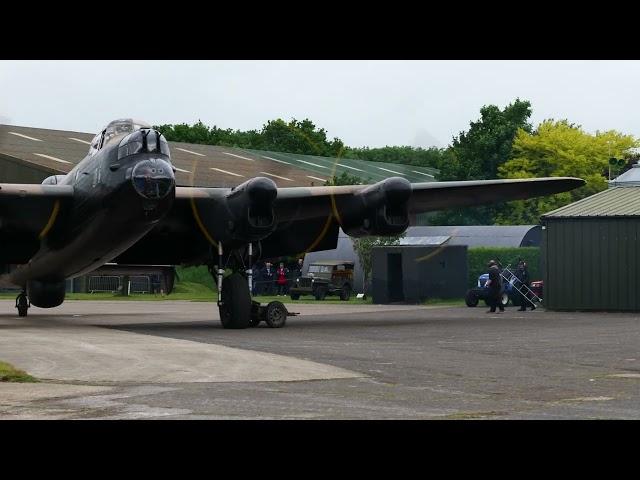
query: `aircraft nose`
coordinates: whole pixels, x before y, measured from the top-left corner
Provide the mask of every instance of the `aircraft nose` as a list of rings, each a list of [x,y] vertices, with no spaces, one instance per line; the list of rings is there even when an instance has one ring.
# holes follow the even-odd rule
[[[175,185],[175,178],[170,164],[166,161],[162,159],[148,159],[139,162],[134,168],[132,172],[132,179],[133,185],[138,194],[148,199],[153,199],[158,200],[167,196],[173,189]]]

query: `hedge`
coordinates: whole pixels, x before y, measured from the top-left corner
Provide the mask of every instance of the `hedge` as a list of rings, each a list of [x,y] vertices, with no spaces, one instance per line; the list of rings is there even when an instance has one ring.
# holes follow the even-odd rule
[[[476,247],[468,249],[468,287],[471,288],[477,286],[477,280],[480,275],[487,272],[487,265],[489,261],[493,259],[499,261],[505,268],[509,263],[514,271],[520,258],[524,259],[527,263],[531,280],[538,280],[542,279],[542,274],[540,258],[540,247],[535,247]]]

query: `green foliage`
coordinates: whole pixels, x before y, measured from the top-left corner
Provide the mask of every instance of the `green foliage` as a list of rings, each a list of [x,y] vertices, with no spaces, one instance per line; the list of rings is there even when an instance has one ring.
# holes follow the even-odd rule
[[[212,290],[217,290],[217,287],[212,276],[209,272],[207,266],[203,265],[198,266],[190,266],[192,267],[177,266],[176,269],[177,276],[174,290],[178,291],[181,284],[188,283],[200,284],[205,286]]]
[[[31,383],[38,382],[38,380],[25,372],[21,370],[16,368],[12,365],[8,363],[0,361],[0,382],[10,382],[27,383]]]
[[[542,279],[542,275],[540,261],[540,247],[474,247],[468,249],[468,287],[471,288],[477,286],[477,279],[482,274],[487,273],[488,269],[487,265],[489,261],[493,259],[501,262],[503,268],[510,264],[514,272],[519,259],[522,258],[527,262],[531,280],[537,280]]]
[[[492,179],[497,177],[498,167],[508,160],[511,154],[513,140],[519,130],[531,131],[531,127],[527,122],[531,114],[531,106],[530,102],[517,99],[502,110],[498,106],[490,105],[482,107],[480,111],[481,118],[477,121],[471,122],[469,130],[461,133],[453,139],[449,161],[442,163],[439,180],[473,180]]]
[[[514,141],[512,158],[499,168],[499,173],[502,178],[517,178],[563,176],[580,177],[588,182],[584,187],[555,195],[520,201],[510,203],[509,208],[502,211],[497,218],[497,223],[506,224],[523,224],[538,223],[542,214],[589,196],[606,189],[610,157],[622,157],[633,158],[632,148],[639,145],[632,135],[624,135],[615,131],[597,132],[593,135],[585,132],[580,127],[563,120],[559,121],[547,120],[540,124],[534,134],[520,129]],[[614,174],[620,171],[621,167],[615,167]]]
[[[528,120],[531,114],[531,102],[516,100],[502,110],[494,105],[483,106],[480,112],[481,118],[477,121],[471,122],[469,130],[454,138],[452,145],[444,156],[437,180],[476,180],[495,179],[498,175],[498,168],[511,157],[513,140],[519,130],[527,132],[532,130]],[[440,212],[433,218],[435,223],[445,225],[490,225],[494,223],[494,219],[501,206],[491,205],[460,209],[453,209]]]
[[[370,177],[367,181],[363,181],[360,177],[352,175],[344,171],[342,174],[338,176],[334,175],[332,178],[328,179],[325,183],[326,186],[349,185],[356,185],[367,184],[371,183]]]
[[[419,147],[403,146],[387,146],[379,148],[368,148],[370,147],[356,148],[346,147],[344,153],[344,157],[369,161],[403,164],[440,169],[445,157],[446,150],[433,147],[425,149]]]
[[[292,153],[336,157],[342,156],[344,147],[343,142],[339,139],[328,140],[325,129],[317,128],[311,120],[307,119],[300,121],[293,119],[288,123],[281,119],[269,120],[260,131],[253,130],[245,131],[218,128],[217,126],[209,127],[199,121],[193,125],[183,124],[153,126],[163,133],[168,141],[227,146],[242,148]]]
[[[353,238],[353,246],[355,251],[358,256],[363,272],[365,289],[366,290],[372,267],[372,248],[376,246],[394,245],[398,245],[401,238],[403,238],[405,234],[397,236],[385,237],[371,237]]]

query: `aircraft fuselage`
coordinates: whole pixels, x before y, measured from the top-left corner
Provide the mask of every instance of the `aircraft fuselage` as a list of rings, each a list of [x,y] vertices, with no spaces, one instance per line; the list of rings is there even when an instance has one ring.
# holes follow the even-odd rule
[[[160,138],[166,144],[160,133],[150,129],[136,131],[145,135],[142,142],[132,141],[131,155],[125,142],[131,135],[113,140],[95,153],[88,155],[61,180],[60,184],[73,186],[73,205],[61,216],[54,207],[50,220],[52,226],[43,239],[39,250],[27,264],[20,266],[10,274],[11,282],[24,287],[29,281],[56,282],[87,273],[106,263],[126,250],[152,229],[170,209],[175,196],[175,178],[168,153],[168,147],[160,148]]]

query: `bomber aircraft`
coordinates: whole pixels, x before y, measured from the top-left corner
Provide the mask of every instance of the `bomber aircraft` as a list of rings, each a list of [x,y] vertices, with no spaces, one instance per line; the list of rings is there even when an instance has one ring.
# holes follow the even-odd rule
[[[336,248],[339,226],[350,236],[395,235],[405,231],[417,213],[548,195],[584,186],[584,180],[567,177],[530,179],[412,183],[400,177],[391,177],[372,185],[326,186],[280,188],[269,178],[255,177],[233,188],[209,188],[176,186],[168,143],[162,134],[146,123],[129,119],[111,121],[94,139],[86,157],[67,174],[48,177],[40,184],[0,184],[0,263],[16,267],[0,277],[0,284],[23,288],[16,301],[20,316],[26,316],[30,304],[46,309],[60,305],[65,299],[65,279],[86,274],[109,262],[130,265],[207,265],[218,281],[218,307],[223,328],[248,328],[252,321],[252,302],[246,272],[257,258],[271,258]],[[226,268],[233,273],[222,278]]]

